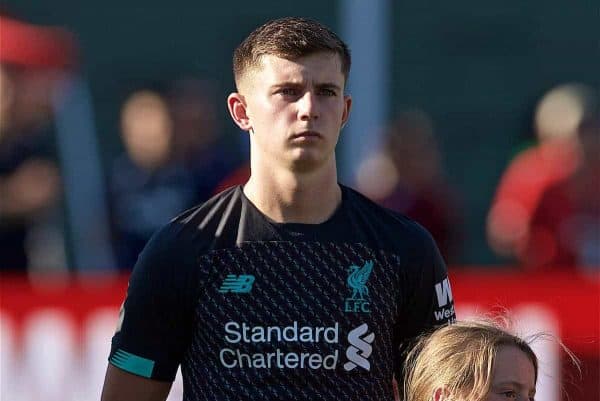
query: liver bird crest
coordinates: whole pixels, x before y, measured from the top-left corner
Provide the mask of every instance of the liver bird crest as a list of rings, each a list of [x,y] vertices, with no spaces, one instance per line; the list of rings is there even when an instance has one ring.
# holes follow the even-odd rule
[[[351,299],[356,300],[364,300],[366,295],[368,297],[368,290],[366,286],[366,283],[372,271],[373,267],[373,261],[368,261],[361,267],[352,264],[348,269],[350,274],[347,279],[347,283],[353,291],[352,294]]]

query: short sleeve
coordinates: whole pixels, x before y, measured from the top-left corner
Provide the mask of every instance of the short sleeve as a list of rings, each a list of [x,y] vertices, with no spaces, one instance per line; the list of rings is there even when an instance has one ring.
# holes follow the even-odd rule
[[[194,307],[199,285],[199,281],[192,243],[184,234],[181,224],[174,222],[164,228],[152,237],[140,255],[130,278],[127,294],[120,313],[117,330],[113,338],[109,362],[120,369],[144,377],[164,381],[173,381],[184,353],[191,340]]]
[[[406,265],[406,283],[403,287],[406,299],[400,304],[404,305],[401,310],[403,327],[399,328],[401,335],[397,358],[395,364],[395,378],[403,378],[403,359],[407,350],[411,348],[416,338],[431,331],[436,327],[455,321],[455,312],[452,292],[445,263],[434,240],[426,230],[418,226],[420,230],[416,236],[416,242],[411,253],[411,257]],[[399,390],[403,390],[401,384]]]
[[[419,258],[413,261],[414,270],[410,271],[413,279],[410,283],[412,287],[408,289],[410,296],[405,312],[410,316],[407,337],[415,337],[429,331],[437,326],[443,325],[456,320],[452,290],[446,265],[435,242],[429,233],[422,229],[421,242],[421,252],[416,252]]]

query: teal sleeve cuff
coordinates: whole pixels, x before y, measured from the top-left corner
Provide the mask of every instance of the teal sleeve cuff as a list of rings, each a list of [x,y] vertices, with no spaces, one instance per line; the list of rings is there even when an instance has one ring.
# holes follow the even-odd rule
[[[151,379],[154,368],[155,362],[149,359],[144,358],[119,349],[108,359],[110,363],[119,368],[128,372]]]

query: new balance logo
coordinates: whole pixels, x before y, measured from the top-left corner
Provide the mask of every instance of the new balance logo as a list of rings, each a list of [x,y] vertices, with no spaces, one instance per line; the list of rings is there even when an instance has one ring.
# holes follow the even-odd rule
[[[451,292],[450,284],[448,278],[446,278],[440,283],[435,284],[435,289],[437,297],[438,304],[440,308],[445,306],[449,303],[453,301],[452,290]]]
[[[252,289],[255,278],[253,275],[228,275],[223,282],[218,292],[225,293],[229,292],[234,293],[249,293]]]
[[[368,371],[370,370],[370,364],[367,358],[371,355],[373,349],[371,345],[374,340],[375,334],[371,333],[361,338],[361,337],[367,333],[368,329],[368,325],[365,323],[349,332],[348,337],[348,341],[350,344],[346,352],[346,356],[349,361],[344,364],[344,369],[349,372],[358,366]]]

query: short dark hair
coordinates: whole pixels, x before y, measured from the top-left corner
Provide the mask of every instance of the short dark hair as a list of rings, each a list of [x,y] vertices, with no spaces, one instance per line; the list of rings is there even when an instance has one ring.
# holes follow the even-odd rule
[[[240,78],[251,68],[257,66],[262,55],[272,55],[290,60],[295,60],[308,55],[319,52],[329,52],[339,55],[341,62],[341,70],[347,82],[351,63],[351,56],[347,45],[331,30],[319,22],[309,19],[294,17],[287,17],[269,21],[256,29],[235,49],[233,56],[233,69],[235,82],[239,89]]]

